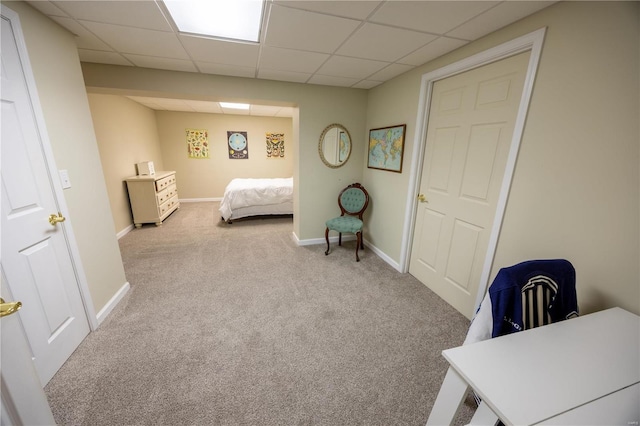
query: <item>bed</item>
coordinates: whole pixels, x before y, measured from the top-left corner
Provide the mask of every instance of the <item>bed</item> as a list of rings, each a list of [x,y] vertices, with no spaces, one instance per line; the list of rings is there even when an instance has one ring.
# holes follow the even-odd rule
[[[235,219],[264,215],[280,215],[293,214],[293,178],[235,178],[227,185],[219,209],[223,220],[230,223]]]

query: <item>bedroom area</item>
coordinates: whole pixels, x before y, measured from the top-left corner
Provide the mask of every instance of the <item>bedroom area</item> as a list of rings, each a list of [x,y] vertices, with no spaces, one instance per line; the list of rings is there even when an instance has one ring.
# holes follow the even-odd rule
[[[137,163],[152,161],[155,171],[174,171],[180,203],[199,202],[216,202],[211,214],[218,220],[224,220],[216,204],[222,201],[227,185],[234,179],[282,179],[291,184],[293,180],[294,153],[292,116],[294,108],[289,106],[271,106],[251,105],[248,110],[222,109],[217,102],[212,102],[89,93],[88,97],[113,217],[119,239],[134,228],[129,195],[125,180],[137,174]],[[231,152],[229,137],[237,133],[246,137],[244,152],[239,155]],[[286,206],[271,210],[257,209],[254,213],[292,214],[292,201]],[[197,136],[201,142],[193,141]],[[171,215],[180,213],[179,209]]]

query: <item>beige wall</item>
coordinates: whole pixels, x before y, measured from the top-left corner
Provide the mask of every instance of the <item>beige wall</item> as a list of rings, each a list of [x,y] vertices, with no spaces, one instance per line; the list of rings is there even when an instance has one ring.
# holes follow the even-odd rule
[[[636,2],[561,2],[370,91],[368,103],[367,128],[407,123],[407,142],[404,164],[411,164],[415,133],[420,80],[423,74],[543,27],[548,28],[508,203],[494,261],[491,280],[500,268],[528,259],[561,257],[569,259],[577,269],[579,303],[583,314],[616,305],[640,314],[639,225],[640,218],[639,179],[639,40],[640,4]],[[369,218],[367,238],[395,261],[399,261],[410,168],[399,174],[364,169],[363,180],[376,202]]]
[[[293,146],[292,118],[284,118],[236,115],[157,111],[156,117],[162,155],[164,160],[165,170],[175,170],[180,199],[221,199],[226,186],[234,177],[251,178],[288,177],[293,176]],[[207,129],[209,137],[210,159],[189,159],[184,131],[188,129]],[[247,131],[249,159],[229,159],[227,144],[227,131]],[[285,158],[266,158],[266,133],[285,133]]]
[[[640,314],[640,233],[639,82],[639,4],[635,2],[562,2],[369,91],[83,63],[84,80],[90,93],[109,93],[271,103],[299,107],[293,122],[293,173],[296,180],[294,232],[302,241],[322,240],[325,219],[336,212],[333,200],[340,188],[354,181],[362,181],[371,193],[373,199],[367,216],[366,238],[392,261],[399,262],[412,151],[421,75],[542,27],[548,29],[492,275],[499,267],[532,258],[567,257],[577,268],[579,301],[583,313],[618,305]],[[68,168],[74,188],[65,191],[97,310],[122,282],[121,265],[113,266],[116,250],[113,223],[107,215],[108,203],[86,100],[77,90],[77,56],[70,36],[21,2],[15,8],[28,22],[24,24],[28,43],[59,168]],[[366,129],[407,123],[407,141],[403,173],[399,174],[366,169]],[[351,160],[341,169],[327,169],[318,158],[317,143],[322,129],[332,122],[343,123],[355,139]],[[98,202],[86,203],[97,192]]]
[[[112,218],[93,126],[76,46],[72,35],[52,21],[22,2],[2,2],[19,14],[43,112],[57,168],[68,170],[72,187],[63,191],[69,212],[69,220],[75,235],[94,308],[98,313],[126,282],[125,276]]]
[[[88,98],[92,116],[113,218],[117,232],[125,230],[133,224],[128,195],[124,179],[137,174],[135,164],[145,161],[153,161],[157,170],[164,170],[155,115],[154,111],[123,96],[96,94],[89,94]]]

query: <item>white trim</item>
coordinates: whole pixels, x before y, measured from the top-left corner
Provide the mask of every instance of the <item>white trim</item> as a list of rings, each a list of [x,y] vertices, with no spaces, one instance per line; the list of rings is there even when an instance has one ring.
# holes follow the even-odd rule
[[[401,272],[401,266],[380,249],[372,245],[368,240],[364,239],[363,242],[366,248],[374,253],[392,267],[399,272]],[[303,240],[299,240],[294,231],[292,234],[292,239],[298,246],[302,246],[326,244],[326,240],[323,238],[319,238]],[[356,239],[356,236],[352,234],[343,235],[343,241],[351,241]],[[330,243],[338,243],[338,236],[329,237]]]
[[[384,252],[375,246],[371,245],[366,239],[365,241],[365,246],[397,271],[402,273],[401,267],[399,263],[398,263],[390,257]]]
[[[125,282],[125,283],[105,305],[101,310],[97,313],[96,318],[98,325],[102,324],[102,323],[127,293],[130,289],[130,285],[129,282]]]
[[[56,165],[38,93],[20,21],[18,14],[3,4],[2,9],[2,15],[8,19],[13,27],[18,54],[20,59],[30,100],[33,106],[34,119],[41,138],[41,146],[54,196],[58,209],[66,219],[61,228],[64,233],[72,264],[82,299],[86,316],[91,330],[95,330],[98,325],[95,319],[95,311],[81,259],[80,253],[71,222],[71,216],[68,209]]]
[[[134,229],[134,225],[132,224],[131,224],[116,234],[118,240],[126,235]]]
[[[496,249],[520,145],[539,61],[546,31],[546,27],[535,31],[452,64],[425,74],[422,76],[410,177],[406,204],[402,246],[399,265],[401,272],[408,272],[410,263],[412,242],[417,206],[417,194],[420,182],[424,156],[432,87],[436,81],[527,51],[531,51],[521,99],[515,125],[499,198],[480,280],[475,307],[480,303],[486,291]]]
[[[318,238],[302,240],[299,240],[294,231],[292,234],[292,238],[296,245],[301,246],[315,245],[326,244],[326,238]],[[349,241],[356,240],[356,236],[353,234],[346,234],[342,236],[342,241]],[[340,237],[336,236],[330,236],[329,239],[330,243],[337,243]]]

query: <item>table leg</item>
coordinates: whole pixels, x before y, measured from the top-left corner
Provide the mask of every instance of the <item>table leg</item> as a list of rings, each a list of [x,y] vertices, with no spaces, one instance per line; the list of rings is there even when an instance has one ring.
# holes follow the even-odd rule
[[[498,423],[499,419],[498,417],[484,401],[482,401],[471,420],[469,426],[473,425],[477,425],[488,426],[486,425],[494,426]]]
[[[450,425],[453,421],[466,396],[469,386],[457,372],[453,368],[449,367],[442,385],[428,419],[426,425]]]

